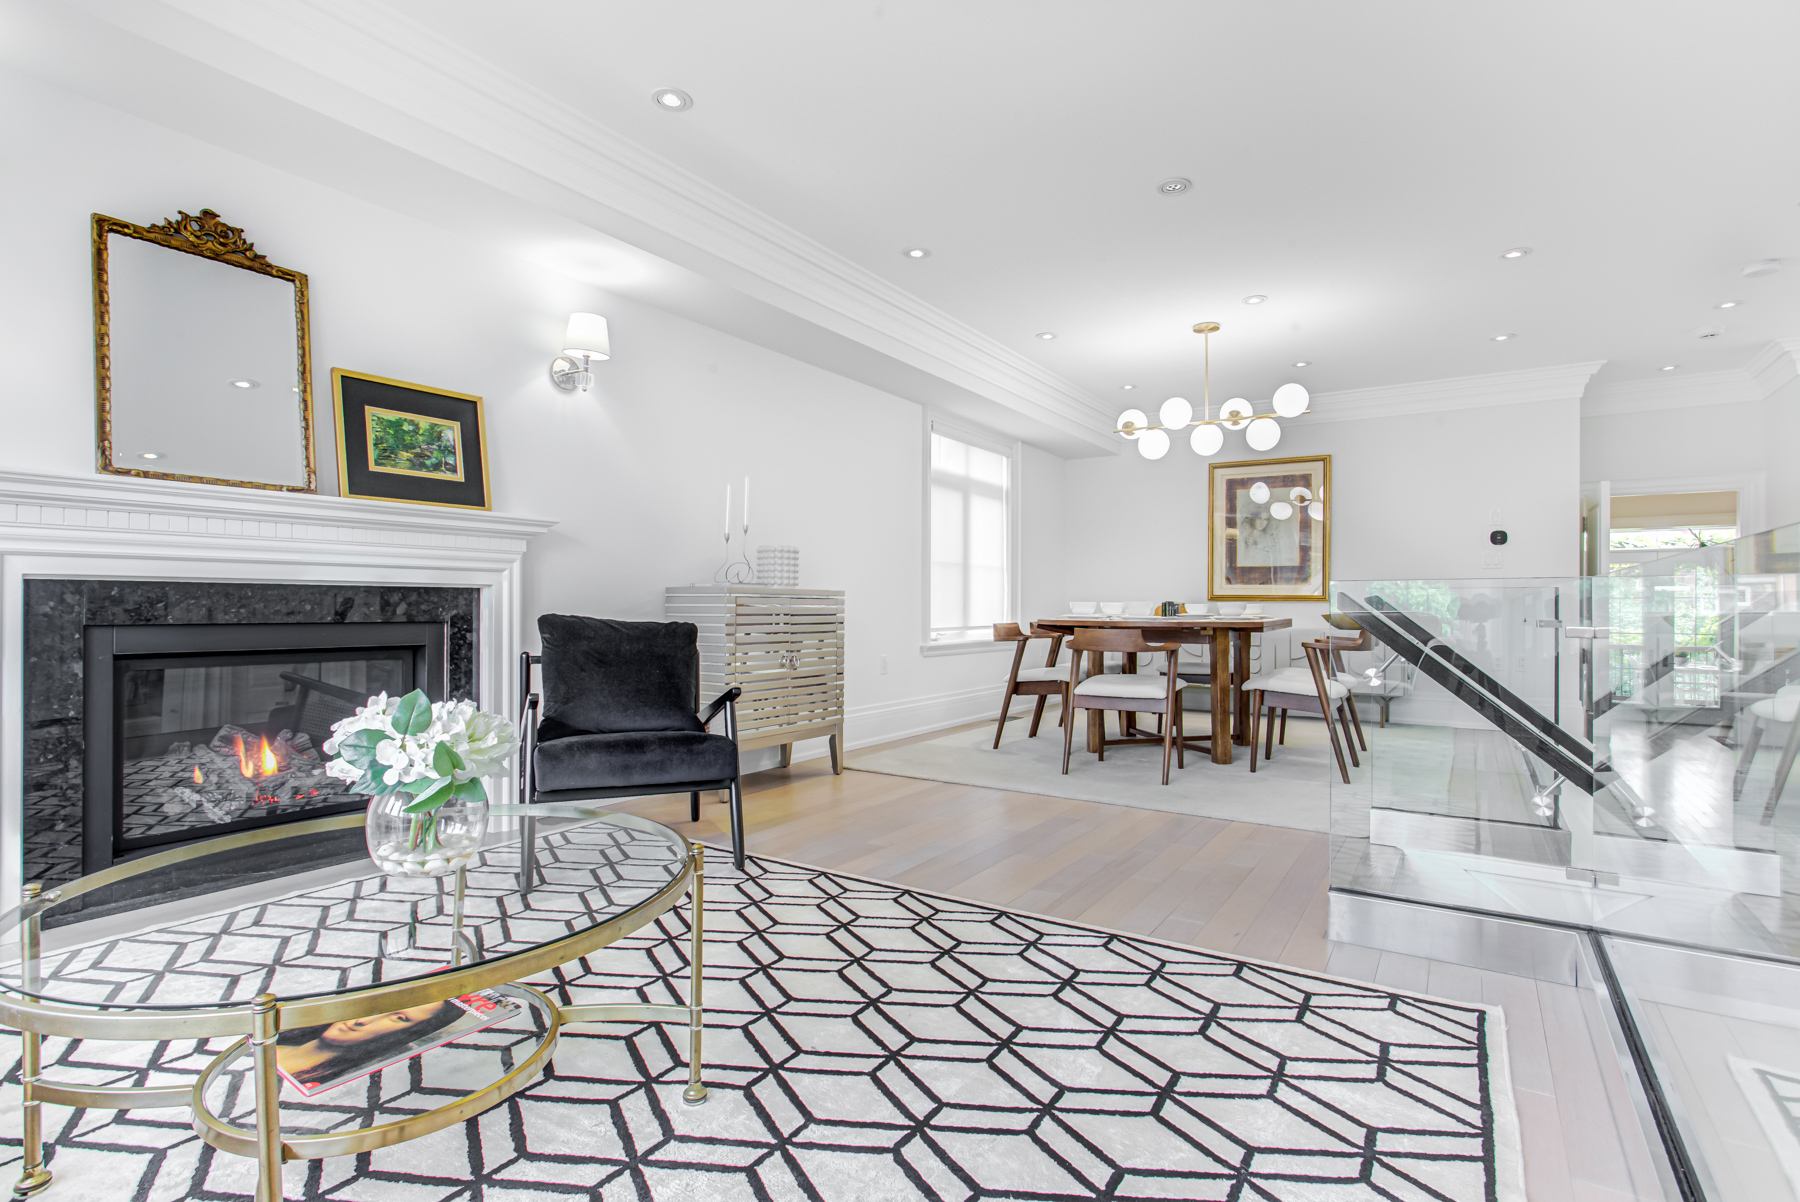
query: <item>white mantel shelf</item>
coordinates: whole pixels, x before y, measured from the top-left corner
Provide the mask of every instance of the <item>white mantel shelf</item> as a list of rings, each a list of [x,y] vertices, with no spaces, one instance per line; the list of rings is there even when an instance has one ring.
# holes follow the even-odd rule
[[[531,539],[556,525],[555,521],[501,513],[99,475],[80,476],[0,470],[0,897],[16,897],[22,884],[24,581],[29,578],[122,579],[475,588],[480,593],[476,656],[479,704],[502,715],[517,712],[515,663],[523,637],[522,561]],[[496,779],[504,800],[510,800],[511,779]]]

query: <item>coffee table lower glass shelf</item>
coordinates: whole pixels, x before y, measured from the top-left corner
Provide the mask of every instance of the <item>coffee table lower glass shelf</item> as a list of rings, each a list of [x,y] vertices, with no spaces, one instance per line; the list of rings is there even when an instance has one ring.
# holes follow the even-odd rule
[[[682,1101],[696,1105],[707,1099],[701,1079],[704,849],[657,822],[573,803],[492,806],[494,816],[572,819],[540,842],[544,879],[526,899],[517,892],[511,840],[504,840],[452,879],[389,878],[373,870],[287,895],[273,884],[274,900],[116,937],[79,942],[80,926],[61,926],[46,949],[44,914],[120,882],[213,855],[361,826],[363,814],[344,815],[223,837],[128,863],[45,891],[28,884],[22,905],[0,918],[0,940],[12,953],[0,970],[0,1022],[22,1031],[24,1173],[14,1187],[15,1199],[38,1195],[53,1183],[43,1158],[42,1104],[105,1109],[187,1106],[199,1138],[221,1151],[258,1160],[257,1202],[281,1199],[282,1162],[367,1152],[422,1136],[477,1115],[531,1084],[550,1061],[563,1025],[588,1022],[680,1023],[686,1026],[688,1071]],[[281,1032],[431,1006],[481,990],[495,990],[521,1003],[532,1030],[486,1029],[515,1037],[512,1068],[444,1105],[364,1127],[344,1120],[344,1104],[291,1103],[285,1125],[275,1051]],[[686,1001],[672,981],[660,982],[668,1001],[566,1006],[523,982],[617,941],[674,908],[685,894],[692,896]],[[42,1040],[48,1038],[120,1040],[234,1039],[188,1082],[106,1087],[58,1082],[40,1075]]]

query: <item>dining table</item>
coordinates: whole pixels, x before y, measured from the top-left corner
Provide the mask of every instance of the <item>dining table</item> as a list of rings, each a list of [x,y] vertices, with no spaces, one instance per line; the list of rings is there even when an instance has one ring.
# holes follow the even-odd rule
[[[1210,646],[1212,736],[1209,749],[1213,763],[1233,763],[1233,745],[1247,746],[1250,739],[1250,695],[1241,685],[1249,678],[1251,635],[1291,627],[1293,619],[1263,615],[1183,615],[1172,616],[1066,615],[1033,621],[1033,627],[1046,633],[1070,636],[1079,628],[1136,629],[1150,643],[1204,644]],[[1088,751],[1099,752],[1104,735],[1104,710],[1088,711]],[[1104,652],[1088,652],[1087,674],[1094,675],[1104,671]],[[1136,654],[1125,655],[1124,671],[1136,672]],[[1121,713],[1121,724],[1127,734],[1134,726],[1133,715]],[[1219,665],[1230,665],[1227,672],[1218,671]]]

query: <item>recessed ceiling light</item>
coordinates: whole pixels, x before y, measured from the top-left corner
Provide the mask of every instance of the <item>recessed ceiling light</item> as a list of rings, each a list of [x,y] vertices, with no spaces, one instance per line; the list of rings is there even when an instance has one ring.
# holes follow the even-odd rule
[[[922,259],[930,256],[931,252],[928,248],[920,247],[911,247],[903,250],[902,252],[904,256],[912,259]]]
[[[1516,335],[1509,333],[1501,333],[1493,336],[1491,340],[1498,341],[1504,341],[1513,339]]]
[[[1660,370],[1667,372],[1677,370],[1679,366],[1678,364],[1669,364],[1662,367]]]
[[[1734,300],[1727,300],[1714,306],[1719,309],[1730,309],[1738,306],[1741,302]]]
[[[1500,256],[1502,259],[1513,260],[1520,259],[1532,253],[1532,248],[1528,247],[1514,247],[1503,252]]]
[[[145,452],[140,453],[139,457],[146,460],[155,460],[161,458],[160,453],[154,452]]]
[[[1772,274],[1780,270],[1782,266],[1782,261],[1778,259],[1766,259],[1752,262],[1744,266],[1741,270],[1741,274],[1746,277],[1753,278]]]
[[[250,379],[235,379],[230,381],[231,386],[241,389],[250,389],[258,387],[258,382]]]
[[[1294,367],[1304,367],[1310,365],[1310,361],[1298,361],[1294,363]]]
[[[1187,178],[1173,177],[1160,183],[1157,190],[1164,195],[1178,195],[1189,191],[1193,185]]]
[[[1128,384],[1119,385],[1122,390],[1133,390],[1136,386],[1133,384]]]
[[[658,107],[672,111],[686,110],[692,106],[693,101],[690,95],[679,89],[666,88],[657,90],[652,93],[652,100]]]
[[[1045,331],[1037,333],[1036,337],[1041,340],[1052,340],[1056,338],[1056,334],[1053,332]]]
[[[1263,303],[1267,301],[1267,296],[1260,294],[1254,294],[1244,298],[1243,303],[1251,305],[1255,305]]]

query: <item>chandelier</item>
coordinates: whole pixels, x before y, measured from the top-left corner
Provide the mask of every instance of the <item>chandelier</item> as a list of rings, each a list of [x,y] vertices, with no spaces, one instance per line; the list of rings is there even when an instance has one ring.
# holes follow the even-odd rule
[[[1159,424],[1153,426],[1143,410],[1129,409],[1120,414],[1115,432],[1137,444],[1140,455],[1149,460],[1161,459],[1171,447],[1171,432],[1191,428],[1190,449],[1204,458],[1218,453],[1225,444],[1224,430],[1243,430],[1249,448],[1256,451],[1269,451],[1278,444],[1282,429],[1275,416],[1292,419],[1309,412],[1309,393],[1299,383],[1287,383],[1276,390],[1272,399],[1273,415],[1256,415],[1253,404],[1241,397],[1225,401],[1215,419],[1210,407],[1210,334],[1222,328],[1215,322],[1200,322],[1192,329],[1205,337],[1205,375],[1202,418],[1195,420],[1191,402],[1178,396],[1166,400],[1159,409]]]

